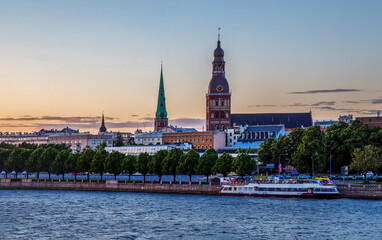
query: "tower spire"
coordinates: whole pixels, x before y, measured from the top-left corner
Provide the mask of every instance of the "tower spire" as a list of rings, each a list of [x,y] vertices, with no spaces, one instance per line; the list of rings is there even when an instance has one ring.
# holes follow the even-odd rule
[[[107,131],[107,129],[105,125],[104,116],[104,112],[102,112],[102,115],[101,126],[99,130],[99,132],[101,132],[102,133]]]
[[[221,27],[219,27],[218,30],[218,42],[220,42],[220,33]]]
[[[156,113],[155,122],[155,131],[160,130],[167,127],[168,125],[167,113],[166,108],[164,87],[163,74],[163,65],[161,61],[161,68],[160,81],[158,97],[157,109]]]

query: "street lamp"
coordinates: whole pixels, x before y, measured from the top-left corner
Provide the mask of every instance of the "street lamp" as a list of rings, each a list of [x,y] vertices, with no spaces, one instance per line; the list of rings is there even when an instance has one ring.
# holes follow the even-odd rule
[[[332,157],[331,152],[333,149],[334,148],[330,148],[330,177],[332,175],[331,172],[332,172],[331,169],[332,169],[331,165]]]
[[[281,157],[282,155],[286,156],[289,154],[285,153],[284,154],[280,154],[279,157],[279,165],[278,163],[279,171],[279,175],[281,172],[280,163]]]
[[[311,159],[312,157],[312,181],[314,178],[314,158],[312,155]]]

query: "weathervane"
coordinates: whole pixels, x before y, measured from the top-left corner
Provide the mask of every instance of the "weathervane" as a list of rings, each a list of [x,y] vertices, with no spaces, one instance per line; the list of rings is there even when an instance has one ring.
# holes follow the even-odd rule
[[[220,33],[221,27],[219,27],[218,30],[218,39],[220,42]]]

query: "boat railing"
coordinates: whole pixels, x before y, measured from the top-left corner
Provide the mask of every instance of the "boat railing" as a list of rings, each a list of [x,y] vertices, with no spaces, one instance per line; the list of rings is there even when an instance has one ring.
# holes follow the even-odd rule
[[[281,180],[259,179],[255,179],[250,181],[228,182],[222,184],[225,185],[229,185],[236,186],[234,185],[241,186],[246,185],[250,183],[265,184],[313,184],[317,184],[322,186],[323,185],[320,181],[316,180],[305,180],[295,179]]]

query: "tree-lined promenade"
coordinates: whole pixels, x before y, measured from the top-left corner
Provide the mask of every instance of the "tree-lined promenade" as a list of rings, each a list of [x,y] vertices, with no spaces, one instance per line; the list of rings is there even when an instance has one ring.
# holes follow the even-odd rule
[[[322,132],[319,126],[314,126],[307,129],[298,128],[294,130],[286,136],[279,137],[279,139],[269,138],[262,143],[258,153],[259,161],[264,164],[273,163],[276,165],[280,162],[283,166],[292,165],[301,173],[324,172],[341,173],[341,166],[350,166],[350,170],[354,173],[364,173],[368,171],[376,172],[381,171],[382,165],[382,128],[374,127],[369,127],[357,121],[355,121],[349,125],[343,122],[328,127],[325,132]]]
[[[145,182],[146,174],[155,174],[161,179],[162,175],[173,175],[175,180],[176,174],[188,175],[191,182],[191,176],[197,174],[207,176],[207,182],[209,175],[219,173],[226,176],[231,172],[235,172],[239,176],[251,175],[256,169],[256,162],[246,153],[241,153],[235,158],[226,153],[218,157],[217,152],[213,149],[206,150],[201,156],[196,150],[191,150],[186,153],[179,149],[175,148],[169,151],[165,150],[161,150],[152,156],[146,153],[142,153],[138,156],[132,155],[126,155],[117,151],[110,153],[105,150],[104,145],[100,145],[93,149],[87,148],[81,153],[71,153],[66,145],[43,145],[38,147],[34,145],[24,143],[17,147],[6,144],[0,144],[0,169],[4,169],[6,173],[14,172],[19,173],[25,170],[28,173],[36,173],[36,177],[39,178],[39,172],[47,172],[50,180],[51,174],[60,175],[64,178],[66,173],[74,173],[75,180],[78,172],[86,172],[88,181],[90,173],[99,174],[102,180],[103,173],[110,173],[114,175],[114,180],[120,173],[125,173],[129,175],[129,180],[133,174],[138,173],[142,174]]]

